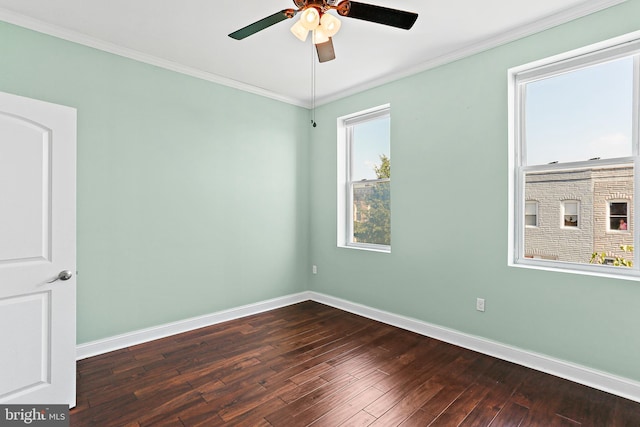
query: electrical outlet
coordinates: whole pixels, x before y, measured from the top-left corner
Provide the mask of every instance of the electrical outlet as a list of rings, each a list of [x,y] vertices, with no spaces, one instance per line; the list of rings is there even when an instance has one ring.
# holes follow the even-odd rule
[[[476,310],[482,312],[486,311],[485,310],[485,299],[481,298],[477,298],[476,305]]]
[[[312,268],[312,274],[317,274],[317,265],[313,265]]]

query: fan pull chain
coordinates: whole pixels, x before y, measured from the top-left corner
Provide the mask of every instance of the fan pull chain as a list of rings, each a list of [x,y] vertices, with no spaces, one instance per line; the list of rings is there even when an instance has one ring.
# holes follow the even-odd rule
[[[312,41],[311,46],[311,63],[312,61],[311,70],[311,80],[312,78],[311,87],[311,99],[312,103],[311,108],[311,125],[315,128],[317,125],[315,121],[316,84],[316,71],[315,50],[315,46]]]

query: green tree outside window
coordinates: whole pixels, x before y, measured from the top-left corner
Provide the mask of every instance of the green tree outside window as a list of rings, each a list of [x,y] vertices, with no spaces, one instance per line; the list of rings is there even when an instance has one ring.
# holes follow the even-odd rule
[[[387,180],[371,183],[367,183],[362,186],[354,186],[354,211],[358,213],[354,216],[354,240],[361,243],[366,243],[384,245],[390,246],[391,242],[390,217],[390,180],[391,176],[390,159],[384,154],[380,155],[381,165],[374,165],[374,170],[378,180]]]

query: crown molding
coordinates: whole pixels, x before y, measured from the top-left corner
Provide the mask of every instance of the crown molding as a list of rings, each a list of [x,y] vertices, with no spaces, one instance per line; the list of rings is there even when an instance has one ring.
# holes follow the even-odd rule
[[[469,44],[450,53],[428,60],[417,65],[352,87],[339,93],[316,99],[316,106],[320,106],[384,84],[420,73],[511,42],[628,1],[628,0],[592,0],[559,12],[526,25],[521,26],[486,39]],[[167,60],[95,38],[0,8],[0,20],[38,32],[117,55],[197,78],[297,106],[311,109],[309,101],[289,97],[251,85]]]
[[[0,20],[8,23],[41,33],[116,55],[193,77],[222,85],[297,106],[308,108],[307,104],[300,100],[292,98],[251,85],[194,68],[128,48],[54,25],[20,14],[0,8]]]
[[[353,87],[338,94],[317,99],[316,105],[323,105],[387,83],[417,74],[491,49],[569,22],[573,20],[581,18],[627,1],[628,0],[593,0],[577,6],[567,9],[525,25],[521,26],[480,41],[469,44],[445,55],[430,59],[417,65]]]

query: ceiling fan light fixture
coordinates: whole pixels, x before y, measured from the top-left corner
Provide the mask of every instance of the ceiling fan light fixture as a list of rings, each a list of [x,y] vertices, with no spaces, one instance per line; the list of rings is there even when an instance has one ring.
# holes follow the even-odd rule
[[[314,7],[309,7],[303,11],[300,17],[300,21],[305,28],[310,31],[314,30],[319,26],[320,22],[320,14],[318,10]]]
[[[300,41],[305,42],[308,36],[309,32],[309,30],[304,26],[300,20],[299,20],[291,27],[291,31]]]
[[[312,40],[320,63],[335,59],[335,54],[332,37],[337,34],[341,27],[341,21],[327,12],[334,11],[339,16],[362,20],[407,30],[411,28],[417,19],[419,14],[401,10],[384,7],[353,0],[293,0],[296,8],[284,9],[237,30],[228,35],[235,40],[241,40],[285,20],[294,18],[298,14],[300,19],[289,29],[297,38],[305,43],[309,33],[312,32]]]
[[[341,26],[341,21],[337,18],[330,14],[326,13],[321,16],[320,22],[320,27],[325,34],[329,37],[333,37],[339,30]]]
[[[327,32],[323,31],[321,27],[316,28],[313,32],[312,40],[313,38],[313,44],[320,44],[325,43],[329,41],[329,36],[325,33]]]

